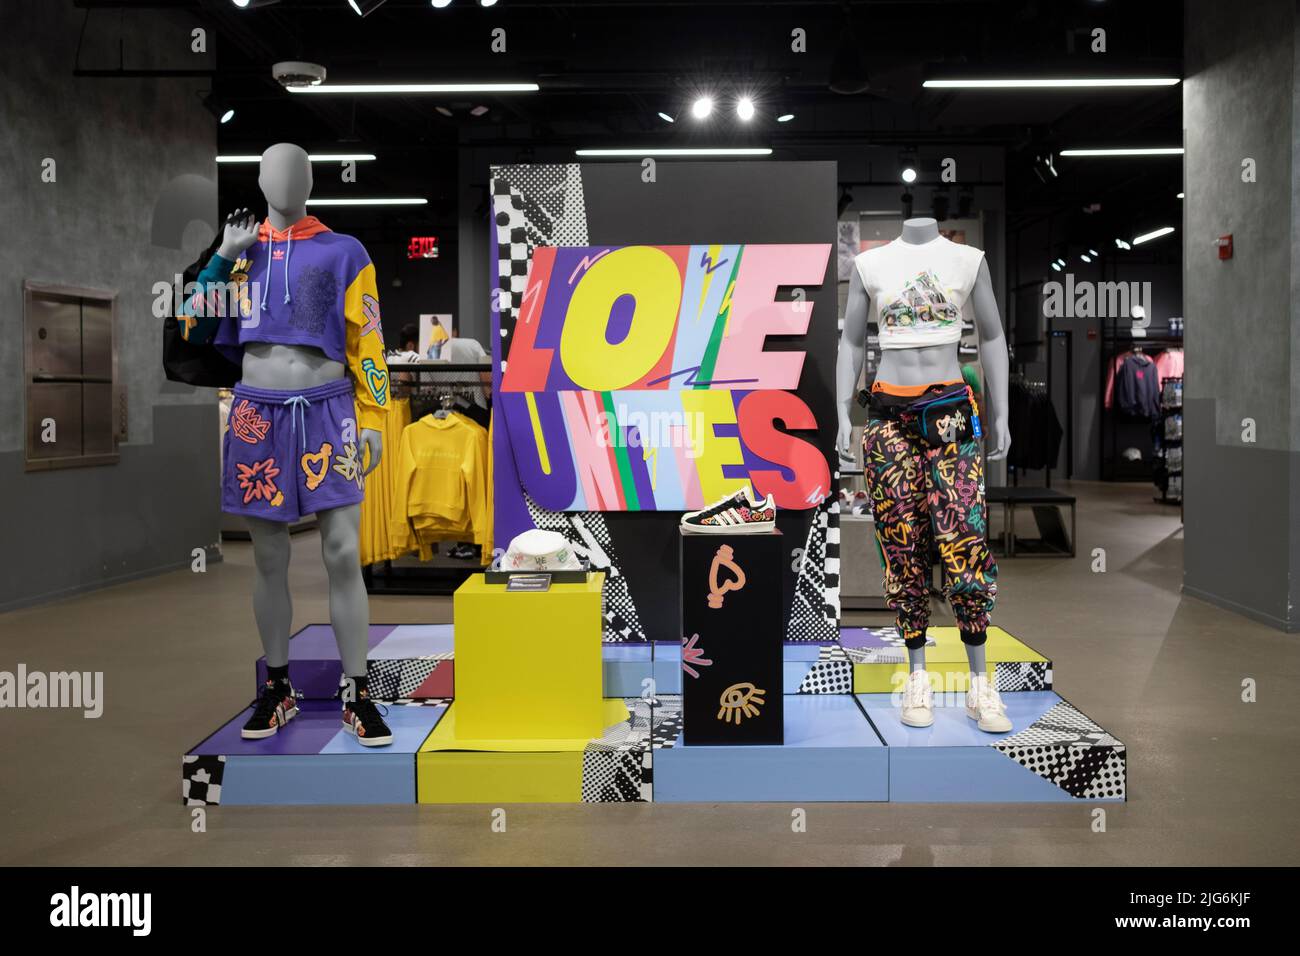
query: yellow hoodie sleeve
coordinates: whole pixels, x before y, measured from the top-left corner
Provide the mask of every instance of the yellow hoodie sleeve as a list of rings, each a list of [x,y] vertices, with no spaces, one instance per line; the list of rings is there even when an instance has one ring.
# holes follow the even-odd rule
[[[368,261],[346,290],[344,305],[346,328],[346,360],[354,381],[357,407],[358,427],[383,431],[383,416],[387,413],[390,396],[390,378],[384,355],[384,345],[374,266]]]

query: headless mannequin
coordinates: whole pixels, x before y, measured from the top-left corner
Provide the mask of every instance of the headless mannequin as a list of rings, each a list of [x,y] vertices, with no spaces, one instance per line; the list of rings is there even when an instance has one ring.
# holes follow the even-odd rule
[[[324,564],[328,574],[330,617],[346,677],[366,677],[369,627],[368,600],[361,573],[359,554],[359,504],[317,512]],[[246,516],[254,551],[256,575],[253,599],[254,612],[268,667],[286,666],[293,608],[287,579],[291,548],[288,524]],[[242,364],[242,381],[252,387],[282,390],[303,390],[345,378],[345,366],[315,349],[304,346],[255,342],[246,344]],[[307,152],[292,143],[269,146],[261,158],[259,186],[268,204],[268,218],[272,228],[283,230],[304,217],[313,182]],[[232,262],[257,241],[258,221],[246,208],[233,213],[226,223],[218,254]],[[361,429],[361,442],[368,456],[367,474],[378,465],[382,452],[382,434],[374,429]]]
[[[1006,457],[1010,442],[1007,418],[1008,356],[999,315],[986,262],[981,262],[970,300],[974,310],[984,382],[983,398],[988,420],[988,461]],[[839,418],[837,446],[841,468],[854,468],[850,414],[864,366],[870,300],[856,268],[850,278],[850,285],[837,361],[837,402]],[[957,343],[924,347],[883,350],[877,376],[882,381],[909,387],[962,379]],[[939,237],[938,223],[932,218],[906,219],[900,239],[906,243],[922,245]],[[985,646],[965,644],[971,674],[983,674],[987,668]],[[925,648],[909,649],[909,666],[912,671],[925,669]]]

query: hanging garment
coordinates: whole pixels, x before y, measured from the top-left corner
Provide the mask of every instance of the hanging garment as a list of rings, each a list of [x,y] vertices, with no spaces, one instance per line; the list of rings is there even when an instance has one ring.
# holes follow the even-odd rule
[[[1007,460],[1009,466],[1022,469],[1043,469],[1055,466],[1058,460],[1063,431],[1054,406],[1044,386],[1013,380],[1008,388],[1008,424],[1011,442]]]
[[[996,594],[997,566],[987,544],[987,518],[982,457],[978,439],[971,434],[950,444],[928,445],[920,430],[920,414],[911,412],[908,405],[878,401],[874,396],[863,438],[863,461],[878,543],[884,555],[886,602],[895,613],[899,632],[907,641],[922,638],[929,619],[929,563],[931,542],[936,545],[943,565],[944,589],[965,643],[983,644]]]
[[[854,261],[871,303],[879,331],[879,347],[883,349],[923,347],[959,342],[962,334],[961,310],[973,289],[984,255],[981,250],[953,242],[941,236],[926,243],[914,244],[897,239],[861,253]]]
[[[363,566],[394,559],[402,554],[403,550],[390,533],[391,517],[393,513],[398,472],[395,464],[403,433],[412,420],[409,399],[402,398],[394,400],[384,422],[383,445],[385,451],[378,465],[366,478],[366,493],[361,505],[360,528],[360,562]]]
[[[1167,378],[1182,378],[1184,373],[1184,354],[1182,348],[1170,348],[1158,353],[1155,359],[1157,374],[1162,385]]]
[[[429,414],[404,430],[396,462],[398,473],[394,505],[390,521],[390,535],[403,551],[417,549],[423,561],[432,557],[432,543],[441,540],[471,541],[490,553],[491,539],[488,445],[487,431],[463,416],[453,413],[442,419]]]
[[[1143,352],[1129,351],[1115,357],[1109,372],[1105,392],[1105,408],[1118,407],[1124,414],[1147,419],[1158,417],[1160,412],[1159,387],[1160,376],[1155,362]]]

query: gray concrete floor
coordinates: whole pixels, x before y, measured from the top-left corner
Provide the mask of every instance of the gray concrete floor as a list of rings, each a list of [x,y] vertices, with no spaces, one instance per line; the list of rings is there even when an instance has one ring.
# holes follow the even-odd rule
[[[1074,483],[1080,502],[1078,560],[1026,558],[1002,562],[997,622],[1055,660],[1056,689],[1128,744],[1130,802],[1106,807],[1105,832],[1094,832],[1093,806],[809,804],[807,833],[793,833],[786,804],[508,806],[506,833],[493,833],[489,807],[407,806],[380,808],[210,808],[205,833],[191,832],[191,812],[179,802],[179,756],[244,705],[249,695],[251,663],[260,652],[250,609],[251,555],[246,544],[227,545],[227,560],[202,574],[178,572],[0,616],[0,669],[104,671],[106,707],[98,721],[70,711],[0,710],[0,864],[523,864],[728,864],[1005,865],[1296,864],[1300,859],[1295,822],[1300,806],[1300,733],[1286,697],[1300,684],[1300,640],[1180,594],[1182,537],[1177,510],[1152,503],[1150,486]],[[328,619],[315,533],[296,536],[293,570],[296,626]],[[387,622],[449,622],[449,599],[378,597],[371,600],[372,620]],[[1258,703],[1240,701],[1245,678],[1258,681]],[[1092,572],[1090,553],[1104,548],[1107,572]],[[880,616],[850,615],[845,623],[884,622]]]

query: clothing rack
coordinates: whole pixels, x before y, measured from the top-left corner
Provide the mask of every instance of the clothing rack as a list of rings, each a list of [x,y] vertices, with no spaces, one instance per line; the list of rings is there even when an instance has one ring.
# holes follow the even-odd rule
[[[444,409],[464,412],[468,418],[489,417],[492,405],[491,364],[422,361],[410,363],[395,362],[389,365],[393,398],[410,400],[412,425],[428,414]],[[363,578],[369,594],[451,595],[473,574],[482,572],[492,558],[491,554],[480,555],[480,559],[454,559],[439,552],[431,562],[420,561],[414,554],[363,566]],[[385,454],[396,454],[397,450],[385,448]]]
[[[1099,397],[1102,457],[1101,478],[1108,481],[1153,481],[1155,476],[1151,458],[1144,459],[1139,468],[1120,460],[1119,435],[1121,426],[1143,424],[1140,420],[1124,418],[1117,407],[1106,408],[1105,397],[1107,378],[1115,358],[1124,352],[1136,349],[1146,352],[1157,353],[1170,349],[1183,347],[1184,339],[1181,329],[1167,326],[1136,328],[1120,325],[1121,321],[1132,323],[1130,318],[1110,317],[1103,324],[1101,350]],[[1162,419],[1156,419],[1152,424],[1162,423]],[[1152,439],[1152,451],[1156,447]]]

